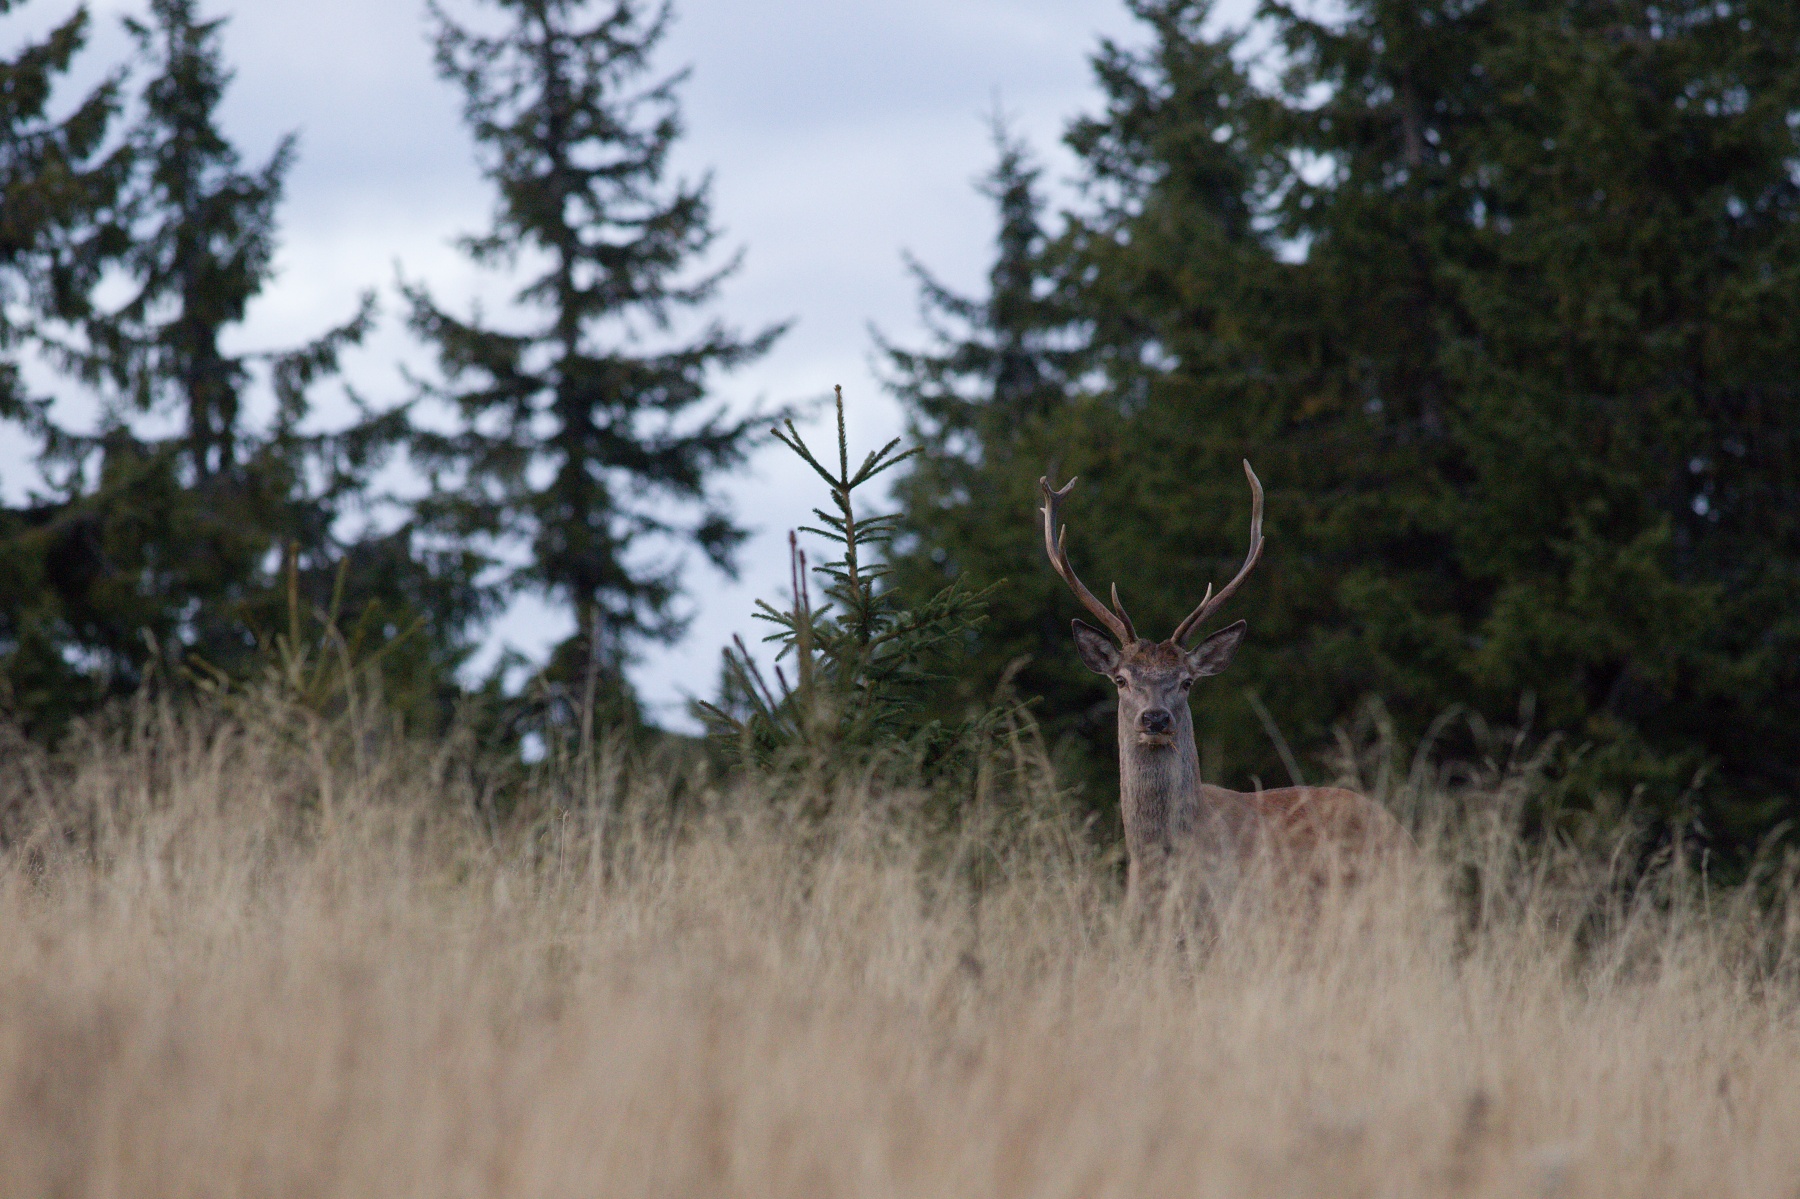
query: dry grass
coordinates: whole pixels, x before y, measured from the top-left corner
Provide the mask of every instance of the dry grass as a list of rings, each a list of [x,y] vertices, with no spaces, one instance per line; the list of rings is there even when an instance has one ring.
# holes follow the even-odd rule
[[[1303,926],[1248,899],[1227,912],[1213,942],[1137,935],[1120,921],[1116,872],[1058,817],[1010,814],[1056,807],[1041,782],[1014,777],[958,832],[924,835],[904,794],[771,794],[688,785],[684,817],[669,820],[670,772],[599,763],[561,808],[544,797],[512,822],[486,820],[449,751],[327,747],[298,725],[161,716],[55,766],[15,751],[4,787],[15,824],[0,866],[0,1196],[28,1196],[1165,1195],[1792,1195],[1800,1170],[1800,1038],[1784,904],[1755,913],[1666,872],[1659,884],[1626,892],[1599,865],[1518,856],[1501,820],[1470,821],[1423,870],[1329,904]],[[829,814],[800,826],[791,813],[800,799]]]

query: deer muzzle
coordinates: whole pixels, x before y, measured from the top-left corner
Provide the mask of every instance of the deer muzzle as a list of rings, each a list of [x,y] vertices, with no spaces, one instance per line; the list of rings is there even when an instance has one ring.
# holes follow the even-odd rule
[[[1172,745],[1175,724],[1173,716],[1167,709],[1153,708],[1144,711],[1137,716],[1136,725],[1140,744],[1151,745]]]

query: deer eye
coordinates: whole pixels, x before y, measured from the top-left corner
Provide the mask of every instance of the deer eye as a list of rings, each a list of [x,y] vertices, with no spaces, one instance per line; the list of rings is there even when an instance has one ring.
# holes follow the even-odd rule
[[[1113,680],[1117,686],[1122,687],[1127,686],[1127,679],[1122,675],[1113,675]]]
[[[1179,684],[1179,689],[1183,692],[1189,691],[1192,685],[1192,679],[1183,679]]]

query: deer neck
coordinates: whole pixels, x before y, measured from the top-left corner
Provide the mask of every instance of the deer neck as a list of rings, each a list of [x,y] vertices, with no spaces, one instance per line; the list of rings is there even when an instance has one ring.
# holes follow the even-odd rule
[[[1183,704],[1175,713],[1176,727],[1172,746],[1145,746],[1123,716],[1118,724],[1121,814],[1134,878],[1142,872],[1158,873],[1162,864],[1175,856],[1216,863],[1229,858],[1245,834],[1243,814],[1225,801],[1231,794],[1202,784],[1191,714]]]
[[[1191,715],[1184,707],[1176,713],[1173,743],[1162,747],[1143,744],[1133,724],[1121,713],[1118,728],[1121,814],[1129,853],[1135,862],[1159,857],[1172,850],[1179,834],[1193,825],[1200,798],[1199,766]]]

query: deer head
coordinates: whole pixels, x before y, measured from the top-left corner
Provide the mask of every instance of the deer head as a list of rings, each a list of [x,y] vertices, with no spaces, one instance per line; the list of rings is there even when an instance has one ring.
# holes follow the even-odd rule
[[[1263,495],[1259,480],[1247,461],[1243,465],[1253,493],[1250,548],[1241,570],[1216,596],[1210,586],[1199,605],[1179,624],[1167,641],[1155,642],[1138,637],[1113,584],[1110,610],[1086,588],[1068,561],[1065,526],[1057,525],[1058,506],[1076,484],[1073,478],[1059,490],[1041,478],[1046,549],[1052,565],[1082,603],[1105,627],[1111,636],[1077,618],[1072,625],[1080,659],[1091,670],[1110,679],[1118,689],[1120,749],[1123,756],[1129,746],[1150,750],[1192,747],[1192,725],[1186,697],[1194,681],[1224,671],[1248,629],[1242,619],[1208,637],[1191,651],[1183,647],[1188,637],[1234,593],[1257,562],[1264,546],[1261,530]]]

